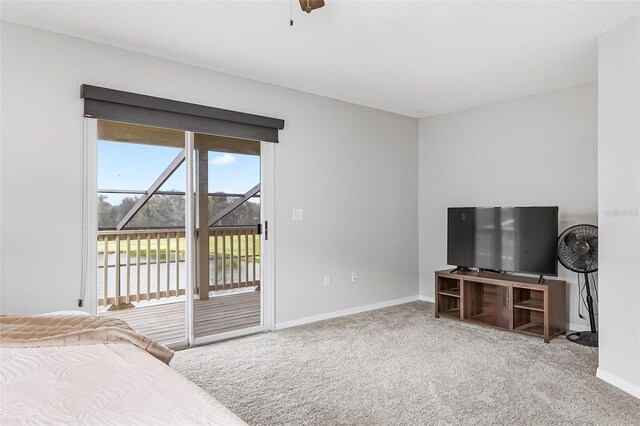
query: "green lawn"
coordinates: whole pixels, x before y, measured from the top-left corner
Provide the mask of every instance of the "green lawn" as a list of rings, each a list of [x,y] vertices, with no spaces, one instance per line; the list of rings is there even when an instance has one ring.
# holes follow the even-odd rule
[[[130,257],[135,258],[139,249],[141,257],[146,257],[149,252],[152,259],[155,259],[159,250],[161,260],[166,259],[167,249],[167,243],[166,238],[161,238],[159,242],[159,249],[156,238],[150,238],[150,243],[148,248],[146,237],[142,236],[138,248],[138,243],[135,239],[131,239],[130,244]],[[238,257],[238,243],[240,239],[240,256],[244,258],[246,245],[244,236],[225,236],[225,248],[224,252],[226,256],[231,256],[231,240],[233,239],[234,250],[233,255]],[[175,237],[171,237],[169,243],[169,251],[171,260],[175,257],[176,248],[179,250],[180,258],[183,259],[186,245],[186,241],[184,237],[180,238],[178,242],[179,247],[176,246],[176,241]],[[127,243],[126,238],[120,241],[120,252],[121,256],[125,256],[127,252]],[[115,240],[109,240],[107,249],[109,253],[115,253],[117,245]],[[104,254],[105,250],[105,242],[100,239],[97,243],[97,248],[98,254]],[[209,249],[210,255],[215,255],[214,244],[215,237],[211,236],[209,239]],[[260,262],[260,248],[259,239],[256,237],[257,243],[255,248],[256,262]],[[219,256],[222,256],[223,237],[219,236],[217,251]],[[248,252],[251,259],[254,245],[252,238],[248,238]]]

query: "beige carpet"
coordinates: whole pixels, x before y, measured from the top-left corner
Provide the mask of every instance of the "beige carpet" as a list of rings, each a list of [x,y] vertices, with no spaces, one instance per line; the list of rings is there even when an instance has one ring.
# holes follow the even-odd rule
[[[247,337],[178,352],[170,364],[252,425],[412,425],[437,423],[494,424],[640,424],[640,401],[596,378],[597,350],[576,345],[561,337],[546,344],[540,339],[433,317],[433,305],[424,301],[402,305],[284,330]]]

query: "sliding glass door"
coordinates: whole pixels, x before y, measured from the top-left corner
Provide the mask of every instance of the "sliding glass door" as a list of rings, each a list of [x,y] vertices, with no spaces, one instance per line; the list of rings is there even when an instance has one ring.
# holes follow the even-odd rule
[[[153,339],[168,345],[184,343],[187,339],[187,321],[185,313],[185,298],[187,287],[185,258],[186,254],[185,227],[185,161],[184,132],[130,124],[97,120],[97,211],[98,233],[97,237],[98,275],[97,280],[98,314],[121,318],[135,329]]]
[[[203,134],[195,134],[195,162],[196,236],[195,240],[196,291],[194,295],[194,336],[196,341],[210,339],[262,325],[260,281],[260,226],[261,222],[260,193],[260,143]]]
[[[97,283],[96,296],[99,314],[122,318],[138,331],[162,343],[176,346],[199,343],[261,330],[263,326],[261,278],[261,158],[260,142],[103,120],[96,120],[97,158]]]

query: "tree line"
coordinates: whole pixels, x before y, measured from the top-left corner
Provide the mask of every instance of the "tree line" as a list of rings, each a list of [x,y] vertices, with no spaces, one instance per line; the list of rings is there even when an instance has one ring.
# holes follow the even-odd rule
[[[183,227],[185,223],[184,215],[185,207],[185,195],[174,195],[154,194],[134,216],[124,229],[164,228],[169,227]],[[99,194],[97,202],[98,220],[98,226],[100,230],[108,230],[115,229],[119,223],[142,196],[135,196],[125,197],[119,205],[112,205],[108,200],[107,195]],[[218,226],[242,226],[257,225],[260,221],[260,199],[256,197],[241,205],[215,225]],[[209,196],[208,204],[209,214],[209,223],[221,211],[238,199],[234,197],[216,196]]]

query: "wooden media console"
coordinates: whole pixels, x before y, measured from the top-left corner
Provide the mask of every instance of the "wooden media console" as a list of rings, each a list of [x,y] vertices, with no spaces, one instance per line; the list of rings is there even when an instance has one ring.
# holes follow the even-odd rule
[[[435,272],[435,316],[457,319],[478,324],[544,338],[547,344],[552,337],[566,332],[566,304],[565,281],[549,280],[539,283],[532,278],[480,271],[463,271],[443,270]]]

